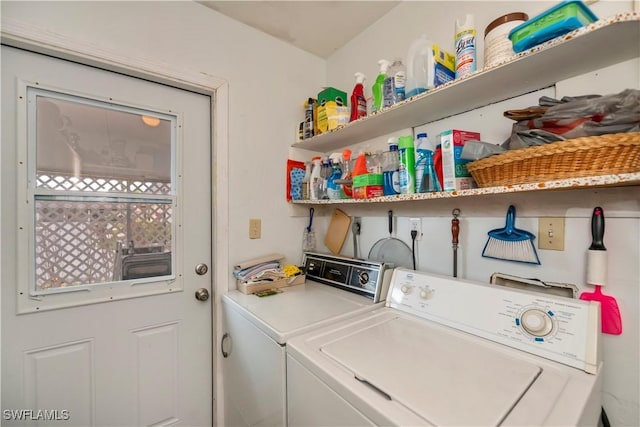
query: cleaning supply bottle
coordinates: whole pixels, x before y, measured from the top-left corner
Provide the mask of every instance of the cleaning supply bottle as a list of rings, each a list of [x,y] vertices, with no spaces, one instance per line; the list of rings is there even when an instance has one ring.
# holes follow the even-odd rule
[[[476,46],[476,31],[474,25],[474,16],[468,13],[463,24],[456,20],[455,31],[455,77],[458,78],[476,71],[477,67]]]
[[[330,164],[329,157],[325,156],[322,161],[322,165],[320,170],[321,178],[321,188],[318,195],[320,200],[321,199],[325,200],[329,198],[327,188],[328,180],[332,173],[332,169]]]
[[[350,99],[351,103],[351,110],[350,121],[354,121],[366,116],[367,114],[367,103],[366,99],[364,95],[364,81],[366,77],[363,73],[357,72],[355,74],[356,82]]]
[[[305,162],[305,174],[302,181],[301,196],[301,200],[309,200],[310,198],[311,171],[312,163],[310,162]]]
[[[376,112],[382,110],[383,106],[384,92],[383,93],[384,84],[386,77],[387,71],[390,64],[387,60],[382,59],[377,62],[380,68],[379,73],[372,87],[372,91],[373,97],[374,102],[372,106],[372,112]]]
[[[395,59],[387,71],[383,88],[383,107],[388,107],[405,99],[406,71],[404,65],[400,59]]]
[[[365,153],[361,151],[356,159],[352,174],[354,177],[359,175],[368,174],[369,172],[367,168],[367,164],[366,157]]]
[[[425,150],[426,162],[423,171],[423,175],[421,181],[421,185],[419,188],[419,193],[433,192],[437,192],[442,191],[435,169],[433,161],[433,157],[434,153],[430,150]]]
[[[399,150],[399,178],[400,194],[411,194],[415,193],[415,153],[413,137],[411,136],[403,136],[399,138],[398,146]]]
[[[423,173],[425,166],[427,162],[427,157],[430,157],[432,152],[429,145],[427,138],[427,133],[419,133],[416,137],[416,151],[417,157],[415,169],[416,181],[416,191],[419,192],[421,185]]]
[[[388,138],[389,151],[384,153],[383,170],[383,193],[385,196],[390,195],[395,195],[400,193],[398,173],[399,163],[398,138],[394,137]]]
[[[335,200],[343,198],[341,192],[341,185],[337,181],[341,179],[342,175],[342,155],[339,153],[332,153],[329,157],[330,162],[331,166],[331,174],[327,181],[327,189],[328,199]]]
[[[342,189],[341,194],[342,198],[349,199],[353,198],[353,189],[352,182],[353,180],[351,164],[351,157],[352,151],[349,149],[344,149],[342,153],[343,162],[342,175],[341,179],[342,183],[341,185]]]
[[[322,186],[321,169],[322,168],[321,157],[319,156],[313,156],[312,159],[312,167],[310,189],[310,200],[320,200],[319,194],[321,190]]]
[[[407,98],[417,95],[428,90],[429,72],[434,66],[432,58],[432,42],[428,40],[426,34],[422,34],[419,38],[414,41],[410,46],[407,55],[407,64],[406,87],[405,89]]]

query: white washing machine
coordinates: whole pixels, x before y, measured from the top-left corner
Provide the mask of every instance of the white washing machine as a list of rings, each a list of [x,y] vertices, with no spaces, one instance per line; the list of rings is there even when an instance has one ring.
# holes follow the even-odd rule
[[[385,306],[342,322],[295,337],[287,343],[288,421],[290,426],[401,425],[478,426],[518,425],[555,426],[597,425],[601,409],[601,363],[599,359],[600,322],[599,307],[596,303],[508,288],[497,287],[402,269],[395,269]]]
[[[390,266],[380,263],[322,254],[306,253],[304,261],[307,277],[306,284],[280,289],[280,293],[264,297],[232,291],[223,296],[224,333],[221,348],[223,353],[224,409],[224,426],[286,426],[286,344],[291,337],[383,306],[391,276]]]

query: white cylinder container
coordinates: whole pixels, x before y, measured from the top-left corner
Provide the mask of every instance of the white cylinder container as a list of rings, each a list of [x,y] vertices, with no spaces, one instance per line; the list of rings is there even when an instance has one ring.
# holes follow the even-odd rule
[[[511,41],[508,37],[509,32],[517,26],[528,20],[528,15],[521,12],[515,12],[501,16],[490,23],[485,29],[484,50],[484,67],[490,67],[504,61],[509,59],[515,55]]]

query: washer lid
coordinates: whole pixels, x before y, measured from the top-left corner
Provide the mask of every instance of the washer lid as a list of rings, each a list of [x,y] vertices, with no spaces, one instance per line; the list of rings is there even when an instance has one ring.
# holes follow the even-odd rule
[[[361,330],[354,334],[322,346],[321,351],[352,372],[357,379],[371,385],[395,401],[411,410],[433,425],[499,425],[513,408],[542,371],[538,366],[510,357],[478,339],[467,338],[465,334],[406,318],[397,317]]]

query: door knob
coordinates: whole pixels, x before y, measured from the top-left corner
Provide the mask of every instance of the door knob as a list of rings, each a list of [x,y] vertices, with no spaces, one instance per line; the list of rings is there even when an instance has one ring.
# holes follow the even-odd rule
[[[208,267],[207,265],[203,263],[198,263],[195,268],[195,272],[199,275],[203,275],[207,273],[208,271]]]
[[[200,289],[196,290],[195,295],[196,299],[200,301],[207,301],[209,298],[209,292],[207,289],[203,288],[198,288]]]

